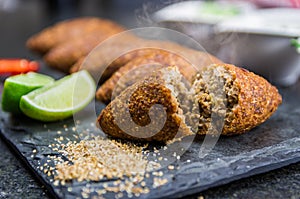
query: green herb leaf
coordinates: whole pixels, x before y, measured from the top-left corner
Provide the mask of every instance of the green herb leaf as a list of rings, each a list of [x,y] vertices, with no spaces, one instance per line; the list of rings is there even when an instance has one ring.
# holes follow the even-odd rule
[[[295,47],[296,47],[297,52],[300,54],[300,38],[296,39],[291,39],[291,45]]]

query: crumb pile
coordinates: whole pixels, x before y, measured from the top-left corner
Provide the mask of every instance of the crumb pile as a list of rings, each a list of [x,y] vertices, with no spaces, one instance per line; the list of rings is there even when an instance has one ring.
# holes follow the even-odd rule
[[[163,178],[163,173],[154,170],[161,168],[161,165],[157,162],[148,160],[149,151],[145,150],[147,145],[138,146],[138,145],[130,143],[126,143],[97,136],[93,136],[91,139],[83,140],[79,142],[74,141],[70,141],[66,144],[60,143],[56,145],[52,145],[52,150],[62,155],[60,156],[47,156],[54,162],[54,166],[41,167],[44,173],[50,173],[54,176],[54,180],[53,184],[56,186],[65,184],[74,180],[79,182],[84,181],[105,181],[102,189],[94,189],[83,190],[82,194],[86,196],[96,195],[100,196],[108,192],[118,193],[116,194],[124,193],[128,196],[137,196],[148,193],[150,191],[149,187],[159,187],[168,182],[167,179]],[[152,185],[147,185],[144,178],[148,178],[152,175],[155,176]]]
[[[78,143],[74,143],[70,142],[64,146],[59,152],[68,157],[69,161],[65,161],[56,165],[57,174],[54,179],[65,180],[77,179],[78,181],[87,180],[92,180],[97,181],[102,179],[105,177],[109,179],[114,178],[121,178],[124,176],[140,175],[159,167],[158,163],[149,162],[144,154],[143,149],[146,146],[137,146],[133,144],[119,142],[115,140],[104,139],[104,138],[98,136],[90,140],[83,140]]]

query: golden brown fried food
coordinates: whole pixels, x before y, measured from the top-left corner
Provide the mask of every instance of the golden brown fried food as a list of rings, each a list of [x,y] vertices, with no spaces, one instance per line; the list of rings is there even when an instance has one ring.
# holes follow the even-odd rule
[[[185,130],[180,132],[179,137],[195,134],[203,135],[207,134],[214,135],[238,135],[250,130],[263,122],[273,114],[281,103],[282,99],[277,89],[260,76],[241,68],[227,64],[214,64],[201,71],[194,82],[191,89],[185,86],[179,73],[171,67],[161,69],[147,78],[127,88],[118,96],[103,110],[98,118],[98,124],[106,134],[119,138],[137,140],[166,142],[174,138],[180,126]],[[163,128],[156,134],[146,134],[154,131],[145,131],[143,127],[151,122],[151,116],[156,117],[157,121],[166,121]],[[160,104],[164,106],[167,114],[167,119],[163,120],[163,112],[157,112],[151,113],[150,108],[155,104]],[[129,113],[126,112],[128,106]]]
[[[213,65],[200,73],[193,86],[194,89],[195,101],[194,109],[200,110],[198,117],[200,119],[197,131],[198,134],[216,134],[218,125],[213,126],[212,117],[213,112],[219,117],[224,119],[224,124],[222,132],[223,135],[232,135],[241,134],[253,128],[262,123],[267,119],[275,112],[282,101],[281,96],[276,88],[263,78],[242,68],[227,64],[221,64]],[[220,95],[220,90],[224,92],[224,95]],[[217,103],[219,107],[216,106]]]
[[[32,50],[43,54],[59,44],[63,43],[69,40],[79,39],[83,36],[88,34],[92,32],[99,31],[99,34],[107,32],[113,30],[119,31],[124,30],[124,28],[113,22],[109,20],[106,20],[93,17],[82,17],[84,18],[79,18],[67,20],[58,23],[52,26],[47,28],[33,36],[27,41],[27,47]]]
[[[115,39],[107,40],[102,43],[90,53],[87,57],[83,57],[76,62],[70,69],[71,74],[72,73],[82,69],[88,70],[92,75],[96,76],[101,75],[102,81],[108,78],[117,70],[122,66],[126,64],[128,61],[137,56],[148,54],[148,50],[140,49],[146,41],[133,35],[129,33],[125,33],[115,41]],[[140,50],[135,50],[138,48]]]
[[[109,78],[112,74],[132,60],[138,57],[145,56],[153,51],[152,49],[146,48],[131,51],[123,54],[119,57],[112,61],[110,56],[109,56],[107,52],[112,51],[110,52],[115,52],[118,47],[118,49],[122,48],[126,50],[126,48],[130,48],[131,45],[123,44],[119,44],[115,45],[110,46],[112,47],[107,47],[105,51],[98,56],[94,56],[94,54],[90,55],[89,54],[89,58],[83,57],[80,59],[71,67],[70,72],[71,73],[77,72],[79,70],[85,69],[89,71],[93,74],[101,74],[101,79],[100,83]],[[99,59],[102,58],[104,59]],[[94,67],[89,67],[92,66]],[[95,67],[98,66],[100,67]]]
[[[56,68],[65,72],[69,72],[71,66],[78,60],[82,57],[86,56],[88,53],[100,43],[111,36],[118,33],[124,29],[112,29],[111,31],[101,32],[98,31],[92,32],[79,38],[72,39],[67,41],[52,48],[44,57],[45,62],[50,66]]]
[[[190,63],[185,59],[176,54],[164,50],[158,49],[148,49],[149,54],[135,58],[130,61],[124,66],[118,70],[105,82],[101,86],[97,91],[96,96],[97,99],[105,103],[111,102],[110,101],[114,90],[114,96],[119,95],[122,91],[136,82],[142,79],[158,68],[157,66],[161,66],[165,67],[169,66],[176,65],[181,73],[187,81],[191,82],[197,71],[197,68]],[[131,73],[127,75],[127,73]]]
[[[137,83],[132,86],[127,88],[124,92],[113,100],[102,112],[98,118],[97,125],[101,127],[104,132],[111,136],[119,138],[143,141],[151,141],[166,142],[175,138],[177,139],[192,134],[188,127],[185,125],[182,111],[179,106],[179,102],[176,98],[176,92],[169,89],[174,83],[169,80],[176,79],[176,84],[181,83],[181,76],[175,66],[161,69],[142,81]],[[152,108],[156,104],[161,104],[164,108]],[[132,120],[129,119],[132,115]]]
[[[145,56],[153,51],[153,49],[162,50],[168,51],[184,58],[192,63],[198,67],[206,66],[215,63],[224,63],[213,56],[203,52],[191,49],[169,41],[150,40],[146,40],[138,38],[135,38],[131,40],[121,39],[117,41],[108,42],[102,45],[100,49],[95,49],[88,57],[88,59],[81,59],[72,67],[70,72],[75,72],[81,69],[86,69],[92,74],[102,74],[101,78],[101,82],[104,81],[120,68],[133,59],[137,57]]]

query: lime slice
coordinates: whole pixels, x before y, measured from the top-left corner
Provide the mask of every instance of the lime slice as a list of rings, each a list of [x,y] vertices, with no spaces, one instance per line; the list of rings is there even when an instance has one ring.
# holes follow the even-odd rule
[[[55,82],[54,84],[40,88],[22,97],[20,103],[20,107],[24,114],[34,119],[47,122],[48,121],[55,121],[59,120],[64,119],[71,116],[76,112],[82,109],[89,104],[90,101],[94,98],[96,86],[94,80],[87,71],[83,70],[67,76]]]
[[[19,104],[21,97],[36,89],[52,83],[54,82],[54,79],[48,76],[32,72],[30,72],[26,74],[22,74],[10,77],[5,80],[2,97],[2,109],[7,112],[11,112],[12,113],[17,114],[21,113],[19,106]]]

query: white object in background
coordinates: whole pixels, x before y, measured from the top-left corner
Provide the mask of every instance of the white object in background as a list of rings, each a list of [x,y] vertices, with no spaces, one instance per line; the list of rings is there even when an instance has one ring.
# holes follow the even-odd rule
[[[294,84],[298,79],[300,75],[300,56],[295,47],[291,44],[291,40],[300,37],[300,9],[282,8],[276,8],[272,9],[266,9],[258,10],[247,15],[241,16],[222,22],[216,26],[215,32],[220,37],[230,36],[235,38],[223,45],[219,53],[219,57],[225,61],[244,67],[267,78],[276,84],[287,86]]]
[[[152,16],[153,20],[161,26],[181,32],[186,34],[190,36],[200,43],[207,51],[213,54],[219,49],[219,42],[215,38],[214,29],[214,25],[221,21],[226,20],[238,15],[238,16],[252,11],[255,9],[254,5],[248,2],[231,0],[222,0],[220,1],[211,2],[197,1],[186,1],[172,4],[156,12]]]
[[[204,23],[207,24],[215,24],[221,21],[223,21],[234,16],[244,14],[249,12],[254,9],[254,5],[247,2],[239,1],[234,1],[222,0],[214,2],[192,1],[186,1],[172,4],[160,10],[153,14],[153,19],[157,22],[167,21],[182,22]]]

